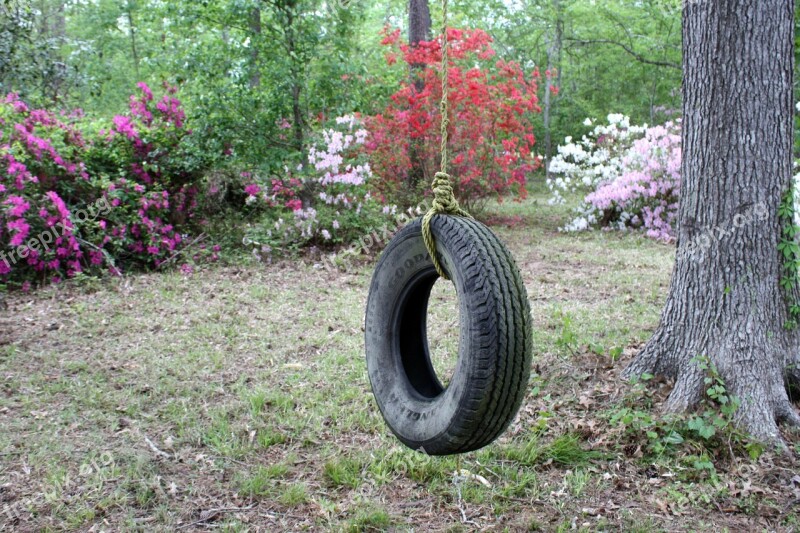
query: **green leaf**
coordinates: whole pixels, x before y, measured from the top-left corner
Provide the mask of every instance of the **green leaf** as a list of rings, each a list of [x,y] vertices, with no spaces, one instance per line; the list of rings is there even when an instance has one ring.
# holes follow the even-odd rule
[[[672,445],[678,445],[684,443],[684,438],[678,433],[673,431],[664,438],[664,443]]]

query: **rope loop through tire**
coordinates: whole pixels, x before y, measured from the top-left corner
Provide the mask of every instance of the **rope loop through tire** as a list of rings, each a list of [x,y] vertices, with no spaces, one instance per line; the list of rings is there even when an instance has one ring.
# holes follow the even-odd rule
[[[450,175],[445,172],[437,172],[432,184],[432,189],[434,193],[434,198],[431,209],[427,212],[422,221],[422,233],[426,248],[432,260],[434,266],[438,274],[445,280],[449,280],[449,277],[442,267],[436,252],[435,242],[431,228],[431,221],[435,215],[450,215],[459,216],[467,218],[473,218],[468,212],[461,208],[456,198],[452,187]]]

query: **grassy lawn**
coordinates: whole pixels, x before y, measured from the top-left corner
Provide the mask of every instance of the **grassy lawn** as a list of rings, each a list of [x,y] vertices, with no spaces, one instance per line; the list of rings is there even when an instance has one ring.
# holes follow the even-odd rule
[[[44,289],[31,295],[11,294],[0,318],[0,531],[99,530],[362,531],[554,531],[797,530],[800,481],[792,458],[768,453],[741,454],[735,436],[718,429],[716,440],[689,439],[682,422],[661,423],[654,419],[670,385],[654,380],[634,386],[621,381],[618,374],[657,325],[674,256],[672,248],[634,235],[599,232],[567,236],[556,231],[569,215],[563,208],[548,207],[540,194],[524,202],[496,206],[493,227],[509,245],[523,273],[532,306],[535,332],[534,375],[520,414],[503,438],[485,449],[457,458],[432,458],[404,449],[386,429],[371,395],[363,354],[363,314],[373,262],[345,273],[327,272],[309,258],[266,265],[247,261],[186,276],[179,273],[144,275]],[[447,374],[458,340],[454,293],[440,282],[434,289],[431,320],[437,369]],[[671,438],[673,428],[684,435],[680,443]]]

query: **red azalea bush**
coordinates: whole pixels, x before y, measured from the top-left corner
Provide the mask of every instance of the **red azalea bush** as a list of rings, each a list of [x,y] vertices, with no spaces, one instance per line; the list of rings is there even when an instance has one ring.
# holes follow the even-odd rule
[[[205,159],[187,148],[186,138],[192,133],[185,128],[183,110],[172,89],[157,103],[146,84],[139,84],[142,95],[131,97],[129,114],[115,116],[110,127],[98,130],[84,119],[79,111],[66,116],[29,107],[13,93],[0,101],[0,284],[11,282],[27,287],[32,282],[57,281],[87,271],[96,272],[106,268],[117,274],[121,269],[156,266],[173,255],[193,219],[199,180],[206,165]]]
[[[456,197],[468,208],[477,209],[489,197],[502,195],[512,191],[525,196],[526,175],[539,165],[532,153],[535,139],[530,115],[540,112],[536,93],[540,73],[535,69],[527,79],[519,64],[500,60],[492,62],[495,53],[491,46],[492,38],[481,30],[462,30],[450,28],[448,32],[450,55],[448,70],[451,125],[449,132],[450,174],[454,176]],[[421,91],[408,81],[391,98],[391,102],[382,114],[371,117],[366,123],[371,135],[367,145],[374,172],[383,178],[379,184],[380,192],[396,200],[408,186],[412,147],[416,150],[423,166],[425,176],[430,178],[440,168],[441,116],[440,110],[442,46],[441,39],[421,43],[414,48],[402,43],[399,30],[386,30],[382,44],[388,47],[387,62],[391,65],[402,59],[402,68],[419,67]]]

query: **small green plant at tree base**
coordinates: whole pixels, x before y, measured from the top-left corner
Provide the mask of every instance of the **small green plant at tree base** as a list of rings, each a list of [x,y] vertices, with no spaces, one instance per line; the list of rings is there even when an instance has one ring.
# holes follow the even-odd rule
[[[701,414],[692,415],[687,422],[687,427],[705,441],[712,439],[718,431],[730,427],[734,416],[740,405],[738,398],[729,395],[724,383],[715,366],[708,358],[698,356],[694,360],[699,369],[705,373],[704,383],[708,388],[706,389],[707,401],[703,402],[707,408],[703,410]]]
[[[656,457],[676,454],[682,449],[695,449],[698,445],[710,452],[721,450],[728,452],[738,449],[746,452],[755,461],[764,451],[763,444],[751,440],[748,435],[737,428],[735,422],[735,415],[740,405],[740,400],[729,393],[715,365],[706,356],[698,356],[692,360],[704,374],[705,396],[699,409],[690,415],[672,414],[661,417],[654,416],[651,412],[652,405],[642,405],[641,400],[650,396],[646,391],[646,384],[653,376],[646,374],[633,383],[632,393],[623,401],[623,405],[609,413],[608,419],[611,424],[623,428],[619,443],[623,445],[638,444],[642,434],[647,437],[645,451]],[[705,453],[695,457],[696,468],[702,471],[713,470],[713,462],[708,469],[709,456]]]

